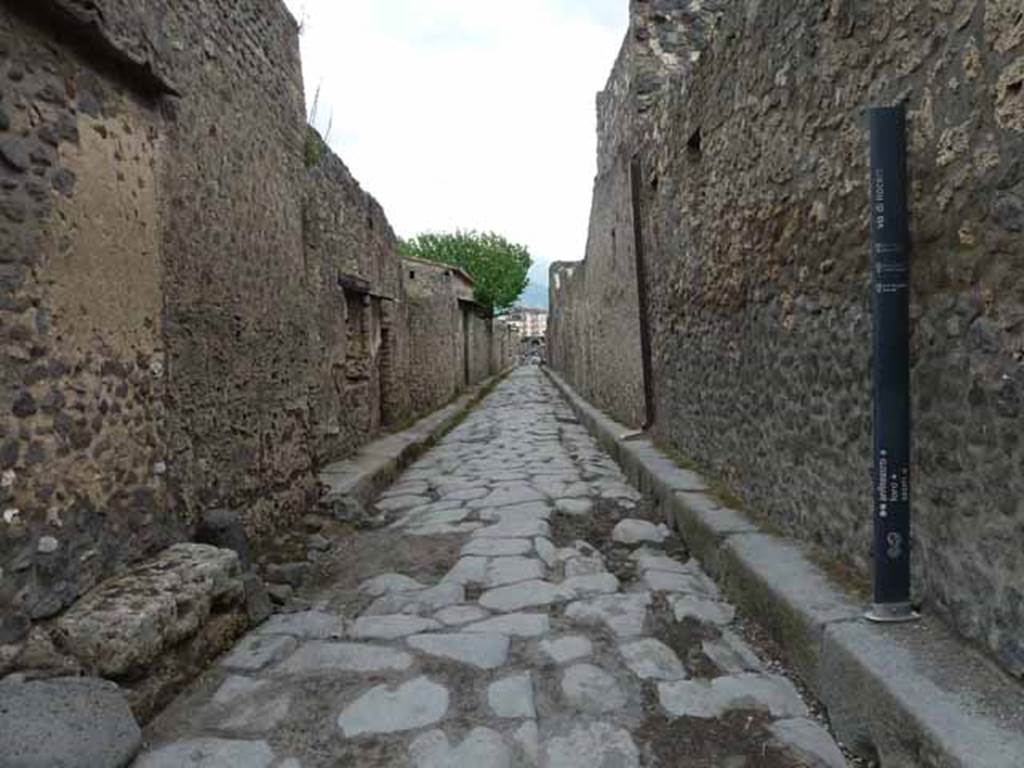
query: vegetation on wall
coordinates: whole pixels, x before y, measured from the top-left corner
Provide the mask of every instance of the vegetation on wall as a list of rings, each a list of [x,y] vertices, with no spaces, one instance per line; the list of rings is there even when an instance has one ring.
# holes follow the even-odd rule
[[[497,313],[505,311],[515,303],[527,285],[527,274],[533,261],[526,247],[512,242],[497,234],[458,230],[453,233],[424,233],[401,243],[402,255],[453,265],[462,269],[472,277],[475,283],[475,299]]]

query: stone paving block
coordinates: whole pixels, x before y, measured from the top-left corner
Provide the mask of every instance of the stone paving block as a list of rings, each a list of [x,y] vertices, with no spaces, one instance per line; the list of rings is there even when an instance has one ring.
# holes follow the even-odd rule
[[[487,508],[479,510],[479,518],[484,521],[489,522],[539,520],[548,520],[552,514],[552,510],[546,502],[529,502],[523,504],[519,504],[496,508]]]
[[[449,582],[463,585],[474,584],[483,584],[486,579],[486,572],[489,559],[485,557],[470,556],[461,557],[443,578],[441,582]]]
[[[745,642],[732,632],[725,630],[719,639],[702,641],[702,652],[717,666],[727,674],[737,674],[743,672],[754,672],[763,670],[763,665],[753,650]]]
[[[680,680],[688,677],[687,673],[674,651],[663,643],[653,638],[646,638],[622,644],[618,648],[629,669],[640,678],[665,681]]]
[[[536,501],[543,501],[545,498],[543,494],[531,485],[524,483],[513,483],[499,486],[486,496],[469,502],[468,506],[473,509],[482,509],[502,507]]]
[[[260,735],[270,731],[284,721],[290,710],[292,700],[290,694],[284,694],[265,700],[261,699],[251,700],[239,707],[234,708],[231,714],[217,725],[220,730]]]
[[[381,685],[371,689],[347,706],[339,715],[338,724],[345,736],[349,738],[363,734],[388,733],[422,728],[439,722],[447,712],[449,704],[449,693],[447,689],[425,677],[420,677],[396,687]]]
[[[616,593],[619,589],[619,581],[613,574],[605,572],[586,575],[573,576],[564,580],[559,586],[565,598],[570,600],[595,595]]]
[[[393,496],[379,499],[373,504],[377,509],[383,512],[399,511],[427,503],[430,501],[429,497],[421,495],[405,495],[403,496]]]
[[[847,761],[830,735],[820,724],[805,718],[777,720],[770,725],[769,729],[778,745],[785,747],[791,754],[811,768],[846,768]]]
[[[491,559],[486,566],[484,584],[488,587],[496,587],[530,580],[543,579],[546,575],[546,569],[543,563],[537,559],[530,557],[514,556],[516,557],[500,557]]]
[[[48,680],[22,682],[0,681],[0,765],[23,768],[95,768],[102,765],[117,768],[127,765],[142,744],[141,732],[119,687],[109,681],[92,678],[57,678]]]
[[[615,711],[624,707],[627,701],[626,696],[614,678],[599,667],[592,664],[581,663],[570,666],[563,673],[561,683],[562,694],[570,704],[583,712],[600,713]]]
[[[435,586],[413,592],[404,592],[392,593],[381,596],[365,611],[363,615],[387,615],[401,613],[409,613],[420,614],[431,613],[448,606],[464,602],[465,594],[462,585],[451,582],[443,582]]]
[[[575,726],[567,735],[549,737],[543,747],[542,765],[561,768],[639,768],[639,752],[628,731],[605,722],[594,722]]]
[[[304,639],[325,639],[340,638],[345,635],[345,627],[343,619],[339,616],[318,611],[304,611],[294,613],[274,615],[253,632],[258,635],[288,635]]]
[[[359,587],[360,592],[376,597],[394,592],[402,592],[422,589],[426,586],[418,581],[402,574],[388,573],[371,578],[363,582]]]
[[[513,613],[487,619],[464,627],[463,632],[478,632],[502,634],[517,637],[537,637],[548,633],[550,629],[550,620],[547,614],[535,613]]]
[[[505,665],[510,645],[508,636],[497,634],[473,633],[462,633],[458,634],[437,634],[415,635],[406,639],[410,647],[428,654],[447,658],[482,669],[491,669]]]
[[[539,729],[535,721],[531,720],[525,722],[516,729],[512,734],[512,738],[523,754],[526,764],[531,766],[535,766],[539,764],[540,752],[540,742]]]
[[[774,717],[807,717],[809,713],[797,690],[789,680],[781,676],[749,673],[732,676],[720,677],[710,681],[685,681],[660,683],[658,687],[659,700],[663,708],[672,715],[702,718],[717,718],[730,711],[746,709],[768,711]]]
[[[581,635],[570,635],[547,639],[540,642],[539,649],[556,663],[561,664],[578,659],[589,657],[593,651],[593,647],[589,638]]]
[[[488,688],[488,703],[495,715],[502,718],[523,718],[532,719],[536,717],[532,679],[529,673],[524,673],[499,680],[491,684]]]
[[[511,752],[500,734],[488,728],[479,727],[473,729],[457,747],[452,747],[443,731],[437,730],[430,731],[416,738],[409,747],[410,765],[414,768],[511,768],[512,762]]]
[[[735,617],[735,607],[727,603],[691,595],[671,595],[668,601],[677,622],[689,618],[702,622],[722,626],[732,623]]]
[[[485,556],[483,557],[525,555],[530,553],[532,549],[531,539],[523,538],[472,538],[462,548],[461,552],[462,556]]]
[[[549,568],[554,567],[557,561],[556,554],[556,549],[550,540],[544,537],[536,537],[533,541],[535,551],[537,555]]]
[[[355,643],[310,642],[303,645],[274,669],[275,673],[283,675],[301,675],[314,673],[403,671],[412,666],[413,658],[406,652],[387,647]]]
[[[442,625],[436,620],[405,614],[370,616],[359,617],[352,625],[349,632],[350,637],[363,640],[370,639],[388,640],[433,630],[440,629]]]
[[[252,694],[269,685],[268,681],[255,679],[243,676],[231,675],[224,680],[217,690],[212,699],[213,704],[223,705]]]
[[[543,606],[558,602],[564,599],[563,594],[559,587],[547,581],[531,580],[489,590],[483,593],[479,600],[480,605],[491,610],[506,612],[518,611],[524,608]]]
[[[627,545],[632,545],[642,543],[651,543],[660,544],[667,538],[670,533],[666,526],[654,524],[644,520],[632,519],[625,519],[616,524],[612,532],[612,538],[615,542]]]
[[[687,573],[691,570],[687,565],[672,558],[659,551],[644,547],[632,552],[629,557],[636,562],[638,572],[642,573],[647,570],[654,570],[681,573]]]
[[[651,591],[682,593],[700,596],[712,599],[717,599],[719,595],[716,585],[705,577],[692,573],[681,573],[653,570],[646,570],[643,575],[643,582]]]
[[[545,520],[506,520],[474,530],[472,536],[479,538],[519,538],[550,537],[550,526]]]
[[[220,665],[226,668],[244,671],[257,671],[285,657],[297,647],[298,641],[291,636],[277,635],[264,635],[257,633],[250,633],[241,640],[230,653],[220,659]]]
[[[490,616],[489,612],[478,606],[474,605],[458,605],[445,608],[434,614],[434,619],[446,625],[460,625],[483,620]]]
[[[590,499],[582,498],[558,498],[555,502],[556,509],[561,513],[573,516],[584,516],[590,513],[593,508],[593,503]]]
[[[267,742],[259,740],[233,740],[217,738],[198,738],[173,743],[143,755],[133,764],[133,768],[227,768],[231,766],[244,766],[248,768],[268,768],[275,760],[275,756]]]
[[[584,625],[603,625],[622,637],[642,634],[651,598],[648,593],[606,595],[574,602],[566,606],[565,617]]]

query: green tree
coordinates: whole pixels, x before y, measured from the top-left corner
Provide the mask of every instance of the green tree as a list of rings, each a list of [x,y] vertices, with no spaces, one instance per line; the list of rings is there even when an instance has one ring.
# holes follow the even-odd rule
[[[528,283],[527,273],[533,261],[525,246],[509,242],[498,234],[459,230],[453,233],[424,233],[401,243],[400,252],[404,255],[453,265],[462,269],[473,278],[475,285],[475,300],[495,312],[502,312],[510,308],[518,299]]]

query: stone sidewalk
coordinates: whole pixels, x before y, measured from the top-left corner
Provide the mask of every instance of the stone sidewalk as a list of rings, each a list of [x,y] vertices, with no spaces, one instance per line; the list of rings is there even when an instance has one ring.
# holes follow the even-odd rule
[[[344,576],[318,590],[311,611],[276,615],[245,638],[147,728],[148,750],[134,763],[138,768],[227,767],[411,766],[415,768],[531,766],[610,768],[681,766],[784,768],[848,765],[790,678],[744,639],[744,626],[679,540],[656,520],[652,505],[627,484],[614,462],[598,448],[548,381],[534,368],[519,368],[440,444],[411,466],[376,503],[393,521],[387,530],[360,534],[338,567]]]

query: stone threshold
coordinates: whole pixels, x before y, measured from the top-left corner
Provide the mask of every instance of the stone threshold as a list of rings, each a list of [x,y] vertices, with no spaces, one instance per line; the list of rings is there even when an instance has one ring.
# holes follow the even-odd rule
[[[473,386],[450,403],[415,422],[410,428],[383,436],[364,445],[350,458],[326,465],[318,474],[318,480],[323,492],[318,504],[336,518],[359,518],[377,495],[393,483],[401,471],[454,427],[476,403],[513,369],[510,368]]]
[[[866,607],[830,579],[798,541],[767,533],[741,512],[724,507],[711,494],[702,476],[678,466],[646,437],[638,437],[580,397],[556,372],[543,369],[599,443],[616,459],[633,484],[656,497],[670,525],[677,527],[690,549],[733,601],[768,631],[815,694],[824,703],[837,736],[855,751],[886,766],[927,766],[931,768],[1019,768],[1024,762],[1024,687],[959,638],[937,617],[925,615],[917,624],[875,625],[862,618]]]

